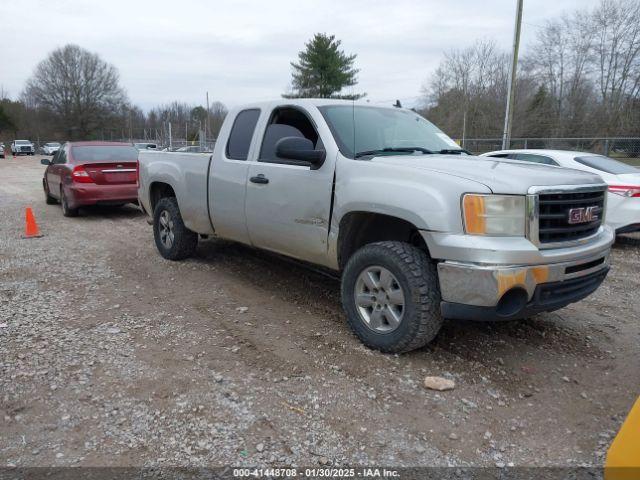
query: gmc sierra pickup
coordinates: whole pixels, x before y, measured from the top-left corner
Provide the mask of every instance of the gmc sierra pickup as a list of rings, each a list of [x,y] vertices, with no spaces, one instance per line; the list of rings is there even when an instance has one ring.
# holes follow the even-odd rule
[[[212,154],[140,151],[138,200],[153,224],[155,243],[162,257],[175,261],[193,255],[200,234],[221,237],[285,255],[340,272],[342,301],[349,325],[365,345],[386,352],[404,352],[421,347],[434,339],[445,319],[510,320],[558,309],[592,294],[607,276],[613,233],[603,222],[607,187],[597,175],[545,165],[471,156],[431,123],[413,111],[335,100],[285,100],[243,106],[228,113]]]

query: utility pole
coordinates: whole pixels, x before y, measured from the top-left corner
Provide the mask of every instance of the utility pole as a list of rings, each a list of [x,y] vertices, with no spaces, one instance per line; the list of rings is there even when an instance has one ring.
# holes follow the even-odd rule
[[[513,46],[512,61],[511,69],[509,77],[509,82],[506,109],[502,145],[502,149],[508,149],[510,145],[513,115],[513,111],[515,100],[515,91],[517,76],[517,69],[520,41],[523,6],[523,0],[517,0],[517,7]]]
[[[209,107],[210,109],[209,103],[209,99],[208,90],[206,93],[206,116],[205,123],[204,140],[204,144],[206,149],[207,142],[207,138],[209,122]]]
[[[132,120],[131,109],[129,109],[129,142],[132,142]]]

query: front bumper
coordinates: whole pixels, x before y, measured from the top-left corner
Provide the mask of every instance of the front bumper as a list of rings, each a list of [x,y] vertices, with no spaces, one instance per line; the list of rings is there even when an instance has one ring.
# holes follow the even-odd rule
[[[484,320],[502,319],[507,320],[521,318],[544,311],[553,311],[580,300],[595,291],[605,278],[610,266],[610,251],[608,247],[577,260],[549,264],[529,265],[489,265],[452,261],[445,261],[438,264],[438,269],[442,301],[441,309],[444,317]]]
[[[581,300],[587,297],[599,287],[606,277],[610,267],[606,267],[588,275],[565,281],[547,283],[538,285],[531,300],[527,302],[524,301],[524,293],[520,296],[516,293],[506,300],[493,307],[468,305],[448,302],[441,302],[441,312],[443,317],[451,319],[463,319],[481,321],[512,320],[525,318],[539,313],[554,311]]]

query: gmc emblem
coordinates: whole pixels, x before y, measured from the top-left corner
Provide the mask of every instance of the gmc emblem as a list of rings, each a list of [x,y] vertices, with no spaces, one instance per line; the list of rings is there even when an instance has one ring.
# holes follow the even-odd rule
[[[591,207],[578,208],[574,208],[569,210],[568,219],[568,224],[576,224],[589,223],[595,221],[599,218],[597,213],[598,207],[596,206],[589,206]]]

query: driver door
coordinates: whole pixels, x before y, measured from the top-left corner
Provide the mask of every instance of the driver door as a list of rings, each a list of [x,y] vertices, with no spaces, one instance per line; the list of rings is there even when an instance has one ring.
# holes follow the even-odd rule
[[[256,158],[250,162],[247,183],[245,211],[250,239],[255,246],[316,263],[327,264],[327,240],[330,216],[334,163],[328,157],[320,168],[312,170],[311,166],[280,158],[275,154],[275,145],[281,139],[287,137],[305,137],[312,141],[316,149],[324,149],[324,144],[309,114],[298,107],[280,107],[273,111],[262,135],[262,141]]]

